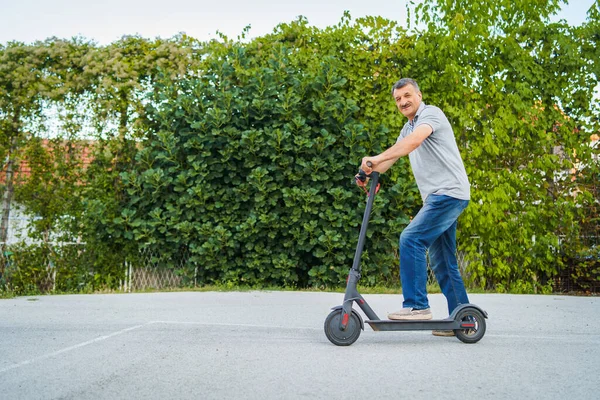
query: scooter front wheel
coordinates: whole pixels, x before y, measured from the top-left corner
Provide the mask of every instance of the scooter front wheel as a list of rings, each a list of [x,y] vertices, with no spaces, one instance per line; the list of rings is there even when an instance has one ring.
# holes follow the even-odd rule
[[[361,331],[361,325],[360,316],[352,309],[345,331],[341,329],[342,310],[338,309],[331,312],[326,319],[324,325],[325,334],[332,343],[338,346],[348,346],[354,343],[359,338]]]

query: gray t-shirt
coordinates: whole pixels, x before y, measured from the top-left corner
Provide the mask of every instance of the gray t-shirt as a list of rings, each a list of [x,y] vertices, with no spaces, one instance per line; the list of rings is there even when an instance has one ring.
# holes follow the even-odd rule
[[[444,113],[437,107],[421,103],[413,121],[405,124],[397,141],[411,134],[416,127],[423,124],[429,125],[433,130],[430,136],[422,142],[420,146],[409,154],[410,163],[423,201],[431,194],[445,195],[462,200],[470,200],[470,185],[456,142],[452,128]]]

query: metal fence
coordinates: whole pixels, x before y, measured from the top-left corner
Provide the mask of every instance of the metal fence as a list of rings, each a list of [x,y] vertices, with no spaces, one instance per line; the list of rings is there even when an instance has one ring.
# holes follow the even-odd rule
[[[125,291],[141,291],[145,290],[177,288],[182,287],[186,283],[182,276],[176,273],[177,270],[182,270],[188,267],[189,257],[189,252],[185,251],[181,253],[175,263],[175,268],[169,269],[161,267],[161,256],[148,250],[141,250],[140,257],[137,263],[125,262],[125,277],[121,289]],[[197,266],[194,270],[194,286],[196,286]]]
[[[0,290],[14,289],[15,282],[29,281],[36,283],[29,288],[31,292],[53,292],[85,290],[87,286],[97,290],[93,283],[98,274],[103,273],[89,266],[89,261],[93,254],[86,254],[85,244],[62,244],[46,250],[38,247],[29,247],[26,251],[14,252],[6,249],[0,253]],[[177,255],[176,260],[168,260],[169,269],[165,267],[166,261],[158,254],[149,250],[142,250],[135,261],[128,261],[113,266],[111,272],[116,278],[109,287],[99,287],[106,289],[128,292],[171,289],[198,286],[199,266],[191,263],[189,251],[184,250]],[[600,268],[597,263],[585,270],[587,264],[580,264],[562,269],[554,278],[554,286],[557,292],[600,292]],[[462,252],[458,252],[457,259],[460,270],[466,281],[470,281],[468,260]],[[432,271],[428,267],[428,284],[433,285],[437,283]],[[28,289],[20,287],[21,292]]]
[[[134,261],[126,261],[109,267],[110,272],[96,269],[90,261],[94,254],[88,254],[85,244],[69,243],[51,245],[1,246],[0,257],[0,290],[16,290],[20,292],[52,292],[85,290],[91,288],[121,291],[125,292],[168,289],[196,285],[197,266],[189,266],[189,253],[183,250],[176,260],[169,260],[173,268],[164,268],[165,261],[159,254],[143,249]],[[114,275],[109,286],[105,283],[96,284],[97,276],[102,273]],[[192,268],[194,272],[192,277],[187,277],[179,272]],[[29,283],[30,287],[25,287],[24,281]]]
[[[96,275],[102,272],[96,270],[88,265],[89,257],[85,257],[86,249],[84,244],[70,243],[43,247],[30,246],[13,252],[9,247],[0,252],[0,288],[12,285],[23,280],[34,282],[37,289],[46,292],[55,292],[67,287],[71,290],[85,290],[87,284],[91,286]],[[176,260],[169,260],[171,268],[164,268],[165,262],[158,253],[148,250],[141,250],[139,256],[135,261],[126,261],[116,266],[112,270],[116,277],[117,281],[113,283],[112,288],[119,291],[128,292],[170,289],[185,287],[195,287],[198,283],[198,266],[190,263],[190,255],[188,251],[181,251]],[[468,263],[463,254],[459,252],[458,257],[459,266],[463,274],[468,274]],[[436,280],[432,271],[428,267],[428,284],[435,284]],[[187,276],[181,272],[187,270]]]

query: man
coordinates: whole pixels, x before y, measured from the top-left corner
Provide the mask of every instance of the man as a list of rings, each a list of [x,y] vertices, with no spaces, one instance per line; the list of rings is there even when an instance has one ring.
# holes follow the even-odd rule
[[[432,318],[426,291],[427,275],[426,252],[428,248],[432,269],[443,293],[447,299],[449,314],[460,304],[469,302],[456,258],[456,236],[457,218],[468,205],[470,197],[470,186],[450,123],[440,108],[422,103],[422,94],[415,79],[404,78],[393,84],[392,93],[399,111],[409,119],[401,131],[396,144],[377,156],[363,158],[361,168],[369,175],[373,170],[384,174],[399,157],[408,155],[424,205],[400,236],[400,276],[404,297],[403,308],[388,315],[389,320],[426,320]],[[433,331],[437,335],[451,335],[452,331]]]

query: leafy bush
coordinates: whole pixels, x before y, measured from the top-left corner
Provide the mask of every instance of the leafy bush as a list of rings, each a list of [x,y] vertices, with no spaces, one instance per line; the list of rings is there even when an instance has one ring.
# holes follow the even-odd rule
[[[335,57],[336,49],[322,47],[336,32],[318,37],[300,21],[267,41],[258,40],[248,45],[237,43],[214,44],[213,53],[205,62],[200,76],[158,86],[146,112],[152,134],[137,157],[138,169],[122,174],[131,201],[122,214],[122,223],[133,231],[136,240],[168,256],[187,248],[191,252],[190,262],[199,265],[201,279],[204,283],[229,282],[244,284],[299,286],[337,286],[343,283],[352,259],[365,199],[352,181],[361,159],[366,153],[378,152],[393,142],[393,134],[376,120],[368,128],[360,119],[366,113],[349,94],[353,89],[343,57]],[[397,238],[389,242],[386,233],[407,223],[406,203],[378,197],[372,219],[371,239],[365,254],[365,275],[370,283],[392,280],[397,268],[394,253]],[[389,194],[407,193],[409,202],[415,198],[414,183],[400,178]],[[318,42],[313,45],[298,46],[306,40]]]
[[[408,8],[420,28],[406,31],[393,22],[374,16],[353,21],[346,13],[338,25],[322,29],[310,27],[304,18],[277,27],[271,34],[251,40],[216,40],[202,44],[184,35],[166,41],[127,37],[103,48],[77,39],[0,46],[0,126],[0,154],[17,166],[20,157],[32,158],[30,180],[6,182],[0,189],[9,199],[14,182],[15,199],[36,216],[36,236],[44,245],[24,256],[22,291],[47,289],[47,265],[50,238],[63,232],[65,241],[87,243],[71,264],[56,253],[51,256],[63,263],[60,290],[78,290],[79,286],[116,288],[123,273],[123,261],[141,263],[140,254],[152,254],[150,265],[172,269],[189,282],[298,287],[342,286],[354,252],[365,199],[351,181],[362,156],[375,154],[393,144],[405,120],[395,109],[388,91],[399,77],[414,77],[420,84],[426,103],[440,106],[452,123],[472,186],[472,202],[459,220],[458,241],[470,286],[508,292],[547,292],[565,271],[583,282],[596,272],[584,255],[595,243],[581,243],[582,237],[598,239],[598,150],[589,141],[598,130],[600,109],[595,95],[600,74],[599,7],[594,3],[584,24],[574,27],[548,19],[558,10],[558,2],[482,0],[478,3],[425,0]],[[397,283],[397,239],[421,203],[406,159],[401,159],[384,177],[384,187],[375,204],[363,264],[366,285]],[[47,136],[44,119],[50,108],[59,112],[61,136],[52,142],[54,158],[43,152],[42,139]],[[94,131],[94,155],[89,167],[78,165],[79,140]]]
[[[23,244],[7,246],[2,261],[4,272],[0,281],[0,290],[21,295],[55,292],[85,292],[108,289],[118,289],[125,273],[123,261],[120,255],[104,251],[97,251],[93,247],[84,245],[60,245],[46,246],[38,244],[27,245]]]

